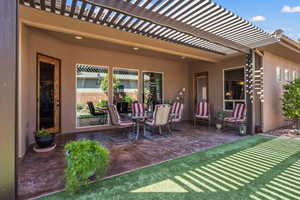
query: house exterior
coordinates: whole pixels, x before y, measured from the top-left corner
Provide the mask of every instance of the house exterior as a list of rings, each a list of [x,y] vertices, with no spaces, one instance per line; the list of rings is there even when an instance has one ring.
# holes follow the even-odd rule
[[[19,61],[20,65],[19,82],[19,143],[18,155],[22,157],[29,145],[33,143],[33,132],[37,130],[38,116],[38,108],[36,104],[37,94],[37,70],[38,62],[37,55],[42,55],[58,59],[60,63],[60,105],[59,128],[55,131],[64,134],[111,128],[109,123],[98,126],[79,127],[76,121],[76,104],[87,101],[91,94],[85,97],[78,85],[81,77],[76,76],[76,65],[81,64],[99,66],[104,66],[106,75],[115,77],[114,70],[123,69],[136,73],[135,95],[130,94],[134,100],[142,101],[144,94],[144,72],[158,72],[162,74],[162,80],[163,90],[162,95],[164,100],[174,101],[178,91],[183,88],[187,88],[188,92],[185,99],[184,120],[192,120],[195,102],[195,74],[207,73],[208,81],[206,93],[213,117],[220,111],[232,112],[235,103],[246,103],[246,77],[238,74],[241,84],[239,97],[226,97],[224,74],[233,69],[227,77],[232,77],[235,69],[245,69],[246,55],[241,53],[235,53],[228,55],[222,55],[208,51],[200,50],[134,34],[81,20],[75,20],[69,17],[43,11],[39,9],[35,9],[26,4],[20,6],[19,12],[20,21],[19,40],[20,48]],[[286,125],[286,122],[281,111],[281,92],[282,85],[290,81],[300,73],[299,44],[283,36],[277,36],[276,42],[263,41],[256,46],[256,62],[264,71],[262,78],[263,101],[257,96],[254,106],[255,126],[260,126],[264,132]],[[110,103],[114,102],[115,95],[111,88],[107,93],[100,92],[93,95]],[[276,74],[279,67],[282,80],[277,80]],[[234,87],[235,81],[231,80],[228,87]],[[83,39],[75,39],[79,34]],[[287,78],[285,73],[291,74]],[[100,99],[95,99],[94,104]]]
[[[87,91],[92,88],[92,97],[98,96],[94,103],[104,100],[111,104],[116,98],[114,91],[114,71],[123,70],[134,76],[134,84],[126,83],[130,78],[125,78],[121,84],[125,92],[135,100],[144,102],[145,94],[145,86],[151,74],[159,74],[160,92],[161,102],[167,101],[175,101],[177,92],[183,88],[187,90],[184,105],[184,120],[192,120],[195,107],[195,103],[200,100],[205,100],[209,102],[211,112],[214,117],[218,111],[232,112],[234,106],[238,103],[246,103],[248,108],[247,115],[248,126],[259,127],[265,132],[284,126],[286,122],[281,110],[282,85],[300,76],[300,44],[288,38],[278,31],[272,35],[266,33],[255,27],[251,27],[254,35],[249,36],[246,31],[240,31],[237,35],[250,43],[236,41],[208,32],[206,39],[217,43],[205,43],[200,40],[193,43],[194,39],[183,36],[180,41],[170,40],[158,37],[147,37],[161,28],[165,28],[163,21],[155,21],[155,14],[150,22],[160,22],[159,27],[149,25],[147,34],[138,34],[126,28],[117,28],[95,20],[101,18],[105,21],[105,15],[96,16],[97,6],[107,9],[107,16],[113,19],[111,9],[124,15],[129,11],[125,8],[132,8],[132,15],[139,19],[150,19],[151,15],[144,14],[145,18],[140,18],[139,9],[146,9],[145,4],[135,10],[137,3],[132,3],[134,7],[127,2],[123,1],[118,4],[112,4],[116,1],[83,1],[81,7],[77,4],[64,5],[50,1],[26,1],[22,0],[18,8],[18,56],[17,97],[16,102],[18,111],[16,117],[17,156],[21,158],[25,154],[27,149],[33,142],[33,133],[38,129],[42,119],[41,104],[41,88],[54,90],[56,110],[52,114],[52,123],[56,126],[53,131],[62,134],[100,130],[113,128],[108,122],[97,126],[78,127],[77,119],[78,113],[76,109],[78,104],[86,101],[91,97],[84,97],[83,91]],[[106,92],[93,86],[80,88],[78,84],[82,82],[77,70],[77,65],[99,66],[104,68],[104,72],[91,72],[90,78],[108,76],[108,88]],[[249,66],[255,71],[259,71],[259,88],[251,84],[247,74]],[[43,79],[42,72],[42,64],[47,62],[54,66],[58,66],[58,70],[45,69],[45,74],[53,73],[54,80]],[[174,30],[180,30],[186,26],[169,23]],[[195,33],[195,29],[186,29],[200,38],[202,31]],[[131,25],[139,26],[138,22],[131,20]],[[248,87],[252,87],[252,96],[248,91]],[[48,84],[54,81],[52,89]],[[223,31],[225,27],[219,27],[219,31]],[[2,1],[0,8],[6,6]],[[93,8],[94,13],[88,13]],[[234,32],[229,28],[229,34]],[[67,15],[64,9],[69,10]],[[128,25],[126,21],[122,25]],[[172,31],[164,34],[169,35]],[[92,16],[92,20],[87,19]]]

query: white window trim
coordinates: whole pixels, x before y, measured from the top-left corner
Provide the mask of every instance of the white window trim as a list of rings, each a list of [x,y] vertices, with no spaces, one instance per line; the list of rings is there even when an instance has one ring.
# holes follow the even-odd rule
[[[231,110],[225,109],[225,102],[233,102],[233,109],[235,106],[236,102],[244,102],[246,105],[246,77],[244,72],[244,83],[245,81],[244,87],[245,95],[245,99],[239,100],[232,99],[228,100],[225,99],[225,82],[224,84],[225,80],[225,71],[238,69],[242,69],[243,68],[245,73],[245,67],[243,66],[236,66],[238,67],[224,68],[223,71],[222,88],[223,92],[223,111],[227,112],[231,112],[234,110]]]

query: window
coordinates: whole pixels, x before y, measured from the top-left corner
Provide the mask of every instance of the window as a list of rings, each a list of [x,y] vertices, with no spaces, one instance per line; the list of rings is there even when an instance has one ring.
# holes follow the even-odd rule
[[[294,81],[297,77],[297,73],[298,72],[294,71],[292,73],[292,81]]]
[[[232,111],[237,103],[245,103],[245,79],[244,68],[238,68],[236,69],[232,69],[224,70],[224,110]]]
[[[138,71],[136,70],[126,69],[114,68],[113,71],[113,101],[117,108],[120,113],[127,113],[131,112],[131,106],[132,102],[137,101],[138,101]]]
[[[155,105],[163,103],[163,75],[162,73],[152,72],[143,72],[143,101],[147,106],[148,109],[153,110]]]
[[[282,80],[282,69],[279,67],[277,67],[276,70],[276,80],[277,82],[281,82]]]
[[[290,81],[290,71],[287,69],[285,69],[284,73],[284,77],[285,81]]]
[[[76,77],[77,81],[76,96],[76,121],[77,127],[85,127],[102,125],[106,125],[108,122],[107,106],[108,102],[108,71],[107,67],[86,65],[76,64]]]

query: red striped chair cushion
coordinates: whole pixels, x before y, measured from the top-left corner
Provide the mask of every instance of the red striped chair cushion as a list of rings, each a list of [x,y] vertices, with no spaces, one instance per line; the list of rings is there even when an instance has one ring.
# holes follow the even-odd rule
[[[228,117],[224,118],[224,121],[229,122],[243,122],[245,120],[246,110],[246,105],[244,104],[236,104],[236,105],[232,114],[232,117]]]
[[[200,102],[197,104],[196,113],[196,117],[208,117],[209,113],[208,103],[206,102]]]
[[[171,114],[175,115],[174,119],[173,117],[172,120],[173,122],[177,122],[181,120],[182,116],[183,108],[183,104],[179,102],[177,102],[173,104],[171,110]]]
[[[144,104],[140,103],[133,103],[132,106],[132,115],[135,116],[143,116],[145,115],[145,111]]]
[[[233,112],[232,118],[235,118],[237,120],[243,120],[245,118],[246,108],[245,104],[236,104],[235,108]]]

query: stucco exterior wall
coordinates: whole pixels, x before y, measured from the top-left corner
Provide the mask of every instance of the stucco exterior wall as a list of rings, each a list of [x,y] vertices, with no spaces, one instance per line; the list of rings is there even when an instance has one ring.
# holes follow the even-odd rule
[[[266,51],[265,50],[263,59],[264,73],[264,96],[265,102],[263,105],[263,130],[264,132],[278,128],[284,126],[287,122],[284,117],[282,113],[282,100],[281,102],[282,94],[282,86],[287,83],[286,81],[278,82],[276,80],[276,67],[279,67],[283,69],[287,69],[290,71],[296,71],[299,78],[300,72],[300,63],[295,63],[281,57],[276,56]]]
[[[163,79],[164,99],[172,100],[176,96],[178,91],[182,88],[188,88],[189,80],[188,82],[189,72],[187,63],[164,59],[157,57],[150,57],[105,50],[98,48],[91,48],[79,46],[70,43],[66,43],[59,39],[52,37],[43,31],[40,31],[36,29],[28,28],[26,34],[22,34],[21,38],[22,42],[21,51],[22,65],[20,65],[22,73],[22,77],[20,85],[21,93],[21,109],[19,114],[20,124],[19,137],[19,145],[21,148],[19,152],[19,157],[24,154],[26,146],[33,142],[33,133],[36,128],[36,55],[39,53],[61,59],[61,133],[69,133],[83,131],[100,130],[102,127],[86,128],[76,129],[76,76],[75,65],[76,63],[96,65],[109,66],[110,70],[114,67],[137,69],[141,72],[146,71],[163,72],[164,80]],[[189,118],[188,109],[185,109],[184,118]],[[189,103],[188,96],[186,98],[186,105]]]
[[[245,57],[243,56],[237,56],[239,57],[235,57],[227,59],[217,63],[200,62],[192,63],[190,65],[190,77],[189,81],[190,89],[192,92],[190,94],[190,106],[189,108],[191,113],[195,112],[194,111],[193,84],[193,78],[196,73],[203,72],[208,72],[208,100],[210,104],[210,109],[213,117],[219,111],[223,110],[223,70],[225,69],[243,67],[245,63]]]
[[[18,107],[19,111],[18,120],[18,132],[21,134],[18,134],[18,155],[22,155],[26,150],[26,149],[28,142],[26,135],[28,135],[27,122],[26,122],[21,119],[26,119],[28,114],[31,112],[27,109],[30,108],[21,102],[28,102],[28,101],[30,94],[30,89],[27,84],[30,80],[30,75],[29,77],[30,72],[29,65],[29,45],[30,45],[28,40],[25,39],[29,37],[29,29],[27,26],[20,24],[19,31],[19,45],[20,49],[19,56],[19,65],[20,67],[18,75],[18,81],[19,79],[18,86],[19,87],[18,94],[19,98],[18,99]]]

